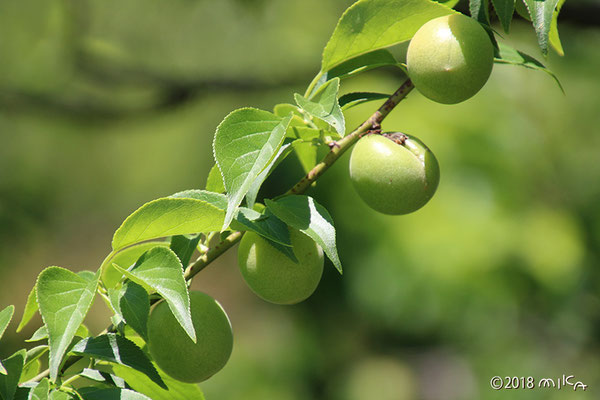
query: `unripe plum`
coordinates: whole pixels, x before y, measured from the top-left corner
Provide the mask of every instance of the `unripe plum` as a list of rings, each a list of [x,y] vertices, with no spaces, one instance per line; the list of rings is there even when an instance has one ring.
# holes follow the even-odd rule
[[[298,261],[297,263],[292,260],[270,244],[267,240],[253,232],[246,232],[241,241],[238,252],[238,262],[240,270],[244,279],[252,291],[261,298],[269,302],[277,304],[294,304],[302,301],[309,297],[316,289],[321,278],[324,264],[323,251],[310,237],[295,229],[290,228],[290,235],[293,251]]]
[[[491,41],[485,30],[477,21],[462,14],[455,14],[439,17],[431,20],[424,24],[416,33],[410,42],[407,52],[407,64],[408,74],[417,89],[425,96],[437,102],[447,104],[453,104],[461,102],[475,95],[486,83],[491,73],[493,65],[494,49]]]
[[[233,336],[230,322],[224,310],[218,302],[208,295],[198,291],[192,291],[190,297],[192,322],[197,336],[197,342],[193,342],[175,318],[165,301],[157,305],[150,314],[148,324],[148,348],[151,356],[158,366],[166,373],[173,378],[183,382],[194,383],[201,382],[209,378],[224,367],[231,355],[233,344]]]
[[[439,182],[440,172],[438,163],[434,155],[421,141],[414,137],[400,133],[393,133],[386,136],[373,134],[361,138],[352,151],[349,168],[350,177],[354,187],[359,195],[371,208],[384,214],[399,215],[413,212],[424,206],[431,198],[435,192]]]

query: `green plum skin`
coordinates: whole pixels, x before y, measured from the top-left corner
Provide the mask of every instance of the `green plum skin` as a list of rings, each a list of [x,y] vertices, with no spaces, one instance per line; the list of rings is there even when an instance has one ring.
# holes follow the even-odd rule
[[[485,30],[477,21],[462,14],[454,14],[447,16],[439,17],[427,22],[416,32],[409,45],[407,52],[407,65],[408,75],[420,93],[432,100],[445,104],[453,104],[461,102],[475,95],[486,83],[491,73],[493,65],[494,49],[491,41]]]
[[[192,341],[171,312],[166,302],[162,301],[151,312],[148,323],[148,349],[153,359],[162,370],[173,378],[183,382],[196,383],[206,380],[222,369],[227,362],[231,354],[233,346],[233,335],[229,318],[219,303],[211,297],[201,292],[195,291],[190,292],[191,314],[197,338],[196,344]]]
[[[399,215],[411,213],[421,208],[432,198],[439,184],[440,174],[439,164],[431,151],[418,139],[407,135],[404,144],[399,144],[392,140],[381,135],[372,134],[361,138],[354,147],[350,158],[349,171],[351,180],[355,189],[364,202],[373,209],[384,214],[393,215]]]
[[[296,304],[308,298],[316,289],[322,276],[324,263],[323,251],[314,241],[303,233],[295,229],[290,229],[291,244],[298,263],[295,262],[275,248],[265,239],[253,232],[246,232],[241,240],[238,251],[238,263],[242,276],[252,291],[263,300],[276,304]]]

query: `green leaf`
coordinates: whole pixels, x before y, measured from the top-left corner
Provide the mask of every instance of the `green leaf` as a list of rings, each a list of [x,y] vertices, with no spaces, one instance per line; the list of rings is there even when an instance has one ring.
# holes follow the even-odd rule
[[[534,58],[503,43],[499,43],[499,57],[494,60],[496,63],[503,64],[508,64],[521,66],[527,68],[544,72],[551,76],[564,94],[564,90],[560,82],[554,73],[548,69],[540,62]]]
[[[374,50],[384,48],[410,39],[422,25],[431,19],[453,13],[451,9],[439,4],[426,0],[360,0],[347,9],[339,21],[331,37],[324,50],[321,71],[328,71],[343,62]]]
[[[291,144],[285,144],[279,148],[278,152],[268,165],[256,178],[252,183],[246,195],[246,202],[249,208],[252,208],[254,205],[260,188],[264,182],[273,170],[291,153],[292,149]]]
[[[489,0],[469,0],[469,9],[471,16],[483,25],[490,26],[489,9]]]
[[[42,340],[48,339],[48,332],[47,328],[44,324],[34,332],[30,338],[25,340],[27,342],[34,342]],[[89,330],[82,323],[77,329],[75,333],[75,337],[87,337],[89,334]]]
[[[307,173],[316,165],[318,153],[319,145],[313,142],[305,142],[301,141],[297,143],[294,143],[293,147],[296,155],[305,173]]]
[[[71,351],[76,354],[89,356],[106,361],[133,368],[144,374],[159,386],[166,388],[165,384],[155,368],[146,355],[137,345],[130,340],[117,334],[109,333],[93,338],[86,338],[75,344]]]
[[[28,296],[27,301],[22,318],[16,330],[18,334],[30,321],[38,310],[39,308],[37,302],[36,294],[36,290],[35,285],[30,292]]]
[[[335,231],[332,218],[326,209],[315,201],[311,197],[300,195],[290,195],[282,198],[276,201],[266,199],[266,206],[273,214],[292,227],[301,231],[313,239],[316,243],[320,245],[339,272],[342,273],[342,267],[337,253]]]
[[[148,292],[140,285],[132,281],[128,281],[118,290],[110,290],[110,300],[112,305],[118,313],[121,318],[137,333],[145,340],[147,340],[147,325],[150,309],[150,302]]]
[[[305,111],[314,117],[320,118],[332,126],[341,136],[345,136],[345,120],[337,99],[340,82],[340,78],[334,78],[322,85],[318,91],[309,100],[302,96],[296,93],[294,96],[296,103]]]
[[[144,241],[168,236],[219,231],[223,223],[224,215],[222,211],[205,200],[186,198],[178,198],[174,196],[158,199],[145,204],[129,216],[118,229],[114,235],[112,243],[113,251],[117,251],[125,247]]]
[[[7,374],[0,374],[0,398],[7,400],[12,400],[15,394],[17,387],[23,368],[27,350],[23,349],[18,351],[5,360],[1,360]]]
[[[191,317],[190,310],[190,303],[188,291],[184,276],[183,268],[176,254],[169,249],[164,247],[156,247],[146,252],[136,263],[131,270],[126,270],[119,266],[112,264],[128,278],[151,291],[155,291],[161,295],[167,303],[173,314],[191,339],[195,342],[196,336]]]
[[[214,164],[209,173],[207,179],[206,187],[205,187],[207,191],[219,193],[225,193],[225,188],[223,183],[223,179],[221,173],[217,164]]]
[[[50,392],[49,399],[52,400],[71,400],[75,399],[75,397],[69,394],[64,392],[57,389]]]
[[[126,269],[134,265],[142,254],[151,249],[158,246],[169,247],[169,242],[163,241],[154,241],[152,242],[148,242],[137,244],[122,250],[112,257],[111,262],[123,267]],[[113,288],[119,283],[123,275],[113,267],[110,263],[106,263],[103,267],[102,278],[104,285],[108,288]]]
[[[77,389],[77,391],[81,396],[85,400],[153,400],[148,397],[142,394],[136,392],[132,390],[119,388],[106,388],[88,387]]]
[[[389,94],[376,93],[370,92],[353,92],[344,95],[339,98],[339,104],[343,111],[353,107],[367,102],[390,98]]]
[[[163,373],[159,369],[159,373],[169,390],[163,389],[154,383],[144,375],[130,368],[119,366],[114,366],[113,369],[115,374],[123,378],[132,389],[149,397],[154,400],[205,400],[202,392],[198,386],[194,384],[183,383],[176,380]]]
[[[29,394],[29,400],[48,400],[50,388],[49,382],[47,378],[44,378],[33,388]]]
[[[255,180],[276,155],[284,139],[286,131],[291,119],[291,115],[282,119],[269,112],[252,108],[242,108],[234,111],[227,116],[217,128],[213,144],[214,156],[222,175],[228,198],[227,212],[221,230],[227,229],[235,214],[236,209],[240,204]]]
[[[548,47],[550,30],[554,14],[560,0],[524,0],[524,2],[527,7],[532,20],[532,23],[537,36],[539,46],[542,52],[545,57],[548,53]]]
[[[55,381],[58,375],[62,359],[77,330],[83,321],[92,304],[97,287],[100,271],[96,273],[95,280],[90,281],[68,270],[58,267],[49,267],[40,273],[36,285],[37,299],[41,314],[48,331],[50,352],[49,361],[50,379]]]
[[[255,232],[268,240],[273,246],[295,262],[298,262],[292,248],[289,232],[287,225],[274,215],[268,209],[262,214],[253,210],[245,208],[240,208],[236,218],[235,222],[232,226],[238,230],[247,230]]]
[[[315,79],[317,80],[308,96],[309,99],[326,82],[336,77],[343,79],[348,78],[373,69],[385,66],[397,66],[398,62],[392,54],[387,49],[380,49],[364,54],[346,61],[326,72],[320,72],[318,76]]]
[[[515,0],[492,0],[492,3],[505,32],[508,33],[510,28],[515,6]]]
[[[84,368],[82,372],[79,375],[88,379],[104,383],[108,385],[113,386],[120,388],[126,388],[126,383],[122,378],[108,372],[88,368]]]
[[[1,339],[3,335],[13,316],[15,307],[13,305],[9,305],[11,306],[8,306],[0,312],[0,339]]]
[[[25,382],[29,380],[38,375],[41,365],[39,358],[43,355],[48,351],[48,345],[40,345],[28,350],[27,351],[23,371],[19,380],[19,383]]]
[[[560,39],[558,31],[558,18],[560,11],[562,7],[566,0],[559,0],[555,10],[552,17],[549,34],[549,40],[550,44],[554,49],[560,56],[564,56],[564,51]]]
[[[193,254],[196,249],[199,242],[201,238],[201,233],[196,235],[174,235],[171,239],[170,249],[177,255],[181,262],[184,267],[188,265]]]

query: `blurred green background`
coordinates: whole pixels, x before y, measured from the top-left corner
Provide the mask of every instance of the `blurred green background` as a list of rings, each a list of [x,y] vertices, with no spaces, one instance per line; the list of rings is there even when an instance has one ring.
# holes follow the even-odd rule
[[[600,391],[600,34],[597,3],[568,0],[559,26],[566,54],[546,61],[562,82],[566,95],[544,73],[497,64],[488,85],[470,101],[454,106],[438,105],[413,92],[386,120],[383,128],[417,135],[435,151],[443,172],[438,194],[424,209],[403,218],[379,215],[367,208],[352,190],[347,172],[348,154],[327,173],[310,193],[328,208],[336,223],[339,250],[345,272],[341,277],[329,264],[317,293],[302,305],[285,307],[268,304],[253,296],[238,273],[235,251],[231,251],[197,277],[193,285],[217,298],[229,313],[234,329],[236,347],[225,370],[201,385],[208,399],[454,400],[465,399],[594,399]],[[203,187],[212,161],[211,140],[217,125],[229,111],[245,105],[270,109],[279,102],[293,102],[293,92],[302,92],[319,68],[321,51],[349,0],[19,0],[0,0],[0,308],[14,303],[18,310],[0,347],[1,358],[16,350],[35,329],[35,323],[16,336],[14,332],[28,293],[39,271],[53,264],[77,270],[97,268],[110,249],[111,235],[129,213],[149,200],[186,189]],[[549,389],[493,391],[488,383],[493,376],[558,377],[565,373],[589,385],[587,392]],[[363,90],[392,92],[404,79],[395,70],[374,71],[342,84],[343,91]],[[263,195],[279,194],[303,174],[292,157],[264,188]],[[517,18],[507,41],[540,58],[531,26]],[[97,301],[86,323],[96,334],[108,324],[108,311]],[[347,126],[356,126],[375,109],[373,103],[349,111]]]

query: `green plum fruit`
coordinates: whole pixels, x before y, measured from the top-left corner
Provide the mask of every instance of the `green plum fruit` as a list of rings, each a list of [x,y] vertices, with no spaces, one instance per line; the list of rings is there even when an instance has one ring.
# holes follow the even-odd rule
[[[461,102],[473,96],[485,85],[492,71],[494,54],[494,48],[490,39],[484,28],[475,20],[462,14],[456,14],[435,18],[424,24],[416,33],[410,42],[407,52],[407,66],[408,74],[417,89],[425,96],[434,101],[445,104],[453,104]]]
[[[433,196],[439,183],[440,171],[438,163],[434,155],[421,141],[414,137],[400,133],[394,133],[383,135],[371,134],[360,139],[353,149],[350,160],[349,171],[351,180],[355,189],[361,198],[373,209],[384,214],[399,215],[413,212],[424,206]]]
[[[192,383],[202,382],[212,376],[223,368],[231,355],[233,344],[233,336],[230,321],[224,310],[218,302],[207,294],[194,290],[190,295],[192,321],[198,339],[195,344],[181,326],[172,313],[167,304],[163,301],[156,305],[150,314],[148,324],[148,348],[151,356],[158,366],[166,373],[173,378],[183,382]]]
[[[246,232],[241,241],[238,252],[238,261],[240,270],[244,279],[252,291],[262,299],[275,304],[293,304],[298,303],[306,299],[316,290],[322,275],[324,263],[323,251],[311,238],[296,229],[290,228],[290,235],[293,252],[298,262],[295,262],[273,246],[265,239],[253,232]]]

